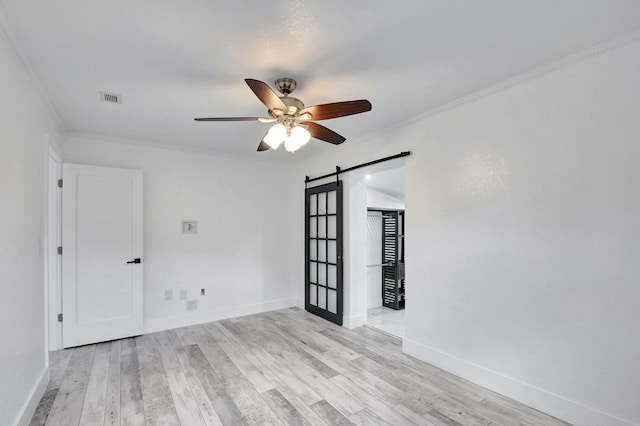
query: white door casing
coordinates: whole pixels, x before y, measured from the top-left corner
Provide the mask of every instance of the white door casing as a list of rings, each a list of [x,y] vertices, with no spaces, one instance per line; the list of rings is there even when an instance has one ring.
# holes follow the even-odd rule
[[[61,190],[58,186],[58,180],[62,178],[62,162],[59,156],[50,147],[48,159],[47,236],[47,244],[46,248],[47,258],[46,264],[47,278],[46,292],[48,300],[47,305],[48,339],[47,346],[49,350],[55,350],[62,349],[62,325],[58,320],[58,313],[62,313],[62,282],[61,277],[62,265],[61,258],[58,254],[58,248],[61,244]]]
[[[63,168],[63,212],[62,216],[63,276],[63,347],[69,347],[143,334],[143,268],[141,263],[127,263],[137,258],[142,259],[143,242],[142,171],[64,163]]]

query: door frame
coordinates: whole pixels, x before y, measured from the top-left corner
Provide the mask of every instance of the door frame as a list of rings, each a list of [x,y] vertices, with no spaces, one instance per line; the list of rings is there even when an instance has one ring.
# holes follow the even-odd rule
[[[57,248],[61,246],[61,235],[62,189],[57,185],[62,176],[62,160],[55,150],[49,146],[47,160],[47,178],[46,229],[47,230],[45,251],[46,255],[45,262],[46,301],[45,310],[47,337],[46,346],[49,351],[62,349],[62,323],[58,321],[58,314],[62,312],[62,260]]]

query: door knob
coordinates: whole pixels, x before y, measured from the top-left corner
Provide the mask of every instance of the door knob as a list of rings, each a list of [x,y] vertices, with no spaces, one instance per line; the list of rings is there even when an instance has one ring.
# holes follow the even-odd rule
[[[135,258],[134,260],[126,262],[128,264],[137,264],[141,263],[141,259],[139,258]]]

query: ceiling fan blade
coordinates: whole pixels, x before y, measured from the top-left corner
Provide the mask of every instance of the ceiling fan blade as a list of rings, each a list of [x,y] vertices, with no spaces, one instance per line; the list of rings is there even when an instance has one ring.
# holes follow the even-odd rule
[[[264,118],[260,117],[214,117],[210,118],[196,118],[193,120],[198,121],[213,121],[217,122],[226,121],[259,121]]]
[[[245,79],[245,81],[254,93],[262,102],[269,110],[278,109],[284,111],[288,110],[287,106],[283,103],[280,97],[265,83],[261,81],[253,79]]]
[[[337,145],[342,143],[347,139],[335,132],[323,126],[313,122],[308,122],[304,124],[308,126],[307,129],[311,135],[311,137]]]
[[[356,100],[352,101],[348,101],[311,106],[303,109],[298,114],[310,113],[312,116],[311,120],[323,120],[341,117],[366,112],[372,109],[371,103],[367,100]]]

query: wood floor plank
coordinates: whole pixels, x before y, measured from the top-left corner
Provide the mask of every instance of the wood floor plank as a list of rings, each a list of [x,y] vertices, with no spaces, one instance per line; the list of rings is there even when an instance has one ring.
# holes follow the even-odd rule
[[[175,353],[172,348],[167,336],[167,332],[161,332],[154,335],[156,340],[159,353],[167,376],[169,387],[176,409],[177,414],[181,424],[197,426],[205,424],[197,403]]]
[[[41,399],[29,424],[29,426],[41,426],[45,425],[54,401],[58,391],[57,389],[51,389],[46,391]]]
[[[263,358],[259,361],[260,369],[265,376],[274,386],[274,387],[290,401],[298,400],[306,406],[310,405],[321,400],[320,396],[307,386],[296,378],[287,370],[283,368],[269,354],[267,357],[259,355],[256,351],[249,349],[247,355],[258,362],[258,357]]]
[[[111,343],[97,344],[90,373],[82,410],[81,416],[93,418],[102,417],[101,422],[104,418],[106,403],[106,397],[109,371],[110,361]],[[89,422],[87,419],[85,422]]]
[[[189,327],[183,327],[172,330],[178,337],[183,347],[196,344],[195,338],[194,337],[191,333]]]
[[[277,323],[273,323],[273,325],[296,338],[300,339],[314,349],[320,352],[331,350],[349,360],[357,358],[362,355],[361,354],[340,342],[334,339],[328,337],[324,334],[327,330],[318,331],[318,332],[299,326],[295,326],[293,322],[284,323],[282,322]]]
[[[402,344],[402,339],[396,336],[391,335],[369,326],[365,326],[354,329],[353,332],[379,344],[386,346],[390,346],[401,350]]]
[[[264,376],[244,355],[232,342],[220,342],[219,346],[254,387],[260,393],[274,389],[273,384],[267,380]]]
[[[436,410],[431,410],[423,415],[424,417],[437,426],[461,426],[461,424],[457,422]]]
[[[85,392],[89,380],[91,367],[95,350],[95,345],[89,345],[75,348],[69,361],[69,364],[65,372],[58,389],[60,394],[65,394],[77,391]]]
[[[415,424],[419,426],[434,426],[434,424],[430,422],[407,407],[401,404],[399,404],[394,407],[394,409],[410,420]]]
[[[250,351],[261,359],[266,365],[270,374],[278,381],[285,383],[302,401],[309,405],[313,404],[323,399],[323,398],[306,383],[297,376],[288,366],[277,359],[274,355],[259,347],[253,346]]]
[[[82,414],[80,420],[80,426],[103,426],[105,418],[104,419],[105,412],[94,411],[89,413]]]
[[[48,426],[75,426],[79,425],[83,401],[85,392],[83,388],[69,393],[61,393],[58,391],[45,425]]]
[[[144,413],[140,413],[127,417],[122,418],[122,426],[146,426]]]
[[[55,351],[50,352],[50,377],[47,390],[58,389],[63,378],[75,348]]]
[[[365,408],[365,405],[345,392],[331,380],[333,379],[318,378],[314,379],[304,375],[301,371],[297,376],[304,381],[326,401],[330,404],[337,410],[347,417]]]
[[[221,379],[214,371],[198,345],[192,345],[184,348],[190,362],[194,369],[219,418],[224,425],[246,425],[247,423],[237,405],[230,395],[226,393]]]
[[[161,359],[155,344],[155,339],[150,334],[136,338],[136,342],[140,372],[141,388],[142,386],[145,421],[148,425],[155,425],[160,424],[172,425],[180,424],[173,401],[166,376]]]
[[[423,402],[419,402],[412,398],[407,398],[406,392],[404,392],[392,384],[391,384],[369,371],[352,362],[348,362],[336,357],[334,362],[340,363],[343,368],[343,376],[347,376],[360,387],[367,392],[381,400],[388,402],[389,405],[393,406],[397,404],[405,404],[407,408],[413,411],[417,414],[425,412],[430,405]]]
[[[349,426],[355,424],[341,413],[325,400],[322,400],[310,406],[310,408],[316,413],[324,420],[327,425],[345,426]]]
[[[300,339],[289,333],[285,333],[278,327],[271,325],[272,330],[286,341],[290,351],[293,348],[293,352],[304,362],[322,374],[324,377],[329,378],[333,377],[339,374],[339,372],[321,360],[320,354],[325,353],[324,348],[320,351],[308,345],[305,339]]]
[[[391,423],[389,423],[375,414],[370,408],[365,408],[354,414],[349,417],[350,421],[359,426],[368,426],[372,425],[385,426],[395,426]]]
[[[229,394],[243,414],[248,423],[257,425],[266,424],[282,424],[277,417],[242,373],[222,350],[218,344],[204,344],[200,346],[203,353],[214,370],[222,380],[225,392]]]
[[[278,416],[286,425],[293,425],[300,426],[309,424],[296,408],[292,405],[290,401],[283,396],[280,392],[275,389],[264,391],[261,395],[265,401]]]
[[[126,418],[129,424],[137,422],[140,416],[144,422],[144,407],[140,377],[140,370],[138,360],[137,348],[135,339],[132,338],[122,341],[121,362],[121,418],[123,426]]]
[[[389,355],[382,352],[379,347],[374,346],[372,349],[370,347],[346,336],[334,330],[327,329],[320,332],[319,333],[329,340],[333,340],[337,342],[341,345],[348,348],[359,356],[365,356],[375,361],[383,363],[388,362],[390,357]]]
[[[216,426],[223,425],[216,412],[212,403],[208,396],[191,363],[183,345],[181,340],[175,332],[175,330],[168,330],[167,336],[178,359],[181,368],[190,387],[204,421],[209,426]]]
[[[374,413],[380,418],[395,426],[412,426],[414,423],[397,411],[395,411],[392,407],[388,406],[386,402],[373,396],[359,387],[353,382],[344,376],[338,375],[330,380],[335,383],[347,393],[356,399],[363,402],[367,409]]]
[[[328,424],[309,406],[302,401],[297,397],[288,397],[284,395],[291,404],[304,418],[310,425],[315,426],[324,426]]]
[[[111,347],[109,369],[107,384],[106,403],[104,417],[104,426],[120,426],[121,422],[121,379],[120,375],[121,371],[121,341],[112,341]]]

